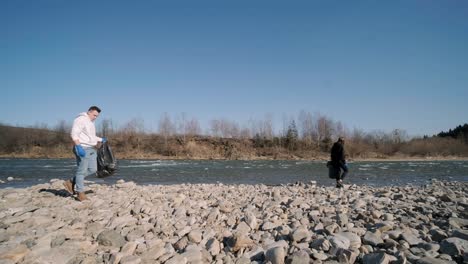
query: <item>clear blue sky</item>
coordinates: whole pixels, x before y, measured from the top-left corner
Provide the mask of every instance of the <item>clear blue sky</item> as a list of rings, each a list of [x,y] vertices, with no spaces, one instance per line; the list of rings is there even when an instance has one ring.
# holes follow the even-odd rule
[[[43,123],[53,126],[60,120],[72,121],[78,112],[85,111],[91,104],[103,108],[102,117],[121,124],[133,118],[142,118],[149,129],[155,129],[163,111],[174,117],[184,111],[190,117],[196,117],[205,127],[211,119],[224,118],[244,123],[251,118],[262,119],[270,112],[279,121],[283,115],[296,116],[302,110],[321,113],[352,128],[360,128],[365,131],[403,129],[411,135],[433,134],[468,122],[468,1],[250,1],[42,1],[0,0],[0,122],[15,125],[27,126]]]

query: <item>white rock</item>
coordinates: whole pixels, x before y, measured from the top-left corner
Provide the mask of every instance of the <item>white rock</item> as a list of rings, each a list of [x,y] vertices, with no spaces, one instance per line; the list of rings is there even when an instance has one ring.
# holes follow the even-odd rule
[[[283,247],[275,247],[268,250],[267,251],[265,255],[265,261],[269,261],[273,264],[284,264],[285,262],[285,251]]]

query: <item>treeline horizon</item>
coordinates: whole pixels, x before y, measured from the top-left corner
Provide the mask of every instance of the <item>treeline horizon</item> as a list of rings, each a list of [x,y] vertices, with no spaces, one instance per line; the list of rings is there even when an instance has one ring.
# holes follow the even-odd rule
[[[226,119],[213,119],[204,133],[197,118],[188,118],[185,113],[174,119],[164,112],[158,123],[157,132],[148,132],[142,119],[133,119],[118,127],[111,119],[101,119],[96,123],[97,134],[108,138],[118,157],[125,158],[172,158],[205,159],[254,159],[258,158],[275,159],[326,159],[331,146],[338,137],[346,137],[346,152],[349,158],[372,158],[450,156],[468,157],[468,123],[435,135],[410,138],[404,129],[395,129],[390,132],[378,130],[368,132],[355,128],[351,130],[347,128],[340,122],[318,113],[313,115],[305,111],[301,111],[297,118],[284,118],[281,129],[274,128],[272,115],[268,115],[262,120],[251,120],[245,126]],[[0,124],[0,152],[1,156],[42,157],[69,157],[71,122],[61,120],[52,129],[46,125],[24,128]]]

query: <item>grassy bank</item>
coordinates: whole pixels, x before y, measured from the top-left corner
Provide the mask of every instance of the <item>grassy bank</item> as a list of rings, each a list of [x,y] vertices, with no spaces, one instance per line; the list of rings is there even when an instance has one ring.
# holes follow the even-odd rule
[[[317,141],[299,138],[283,137],[226,138],[207,136],[188,136],[184,135],[162,136],[158,134],[136,133],[130,133],[123,131],[106,134],[117,159],[184,159],[207,160],[213,159],[230,160],[329,160],[329,150],[333,142],[330,138]],[[408,141],[390,141],[381,139],[356,137],[351,136],[347,138],[345,147],[348,160],[425,160],[464,159],[468,158],[468,145],[459,140],[450,138],[431,138],[415,139]],[[73,158],[72,145],[67,132],[42,129],[0,126],[0,157],[7,158]]]

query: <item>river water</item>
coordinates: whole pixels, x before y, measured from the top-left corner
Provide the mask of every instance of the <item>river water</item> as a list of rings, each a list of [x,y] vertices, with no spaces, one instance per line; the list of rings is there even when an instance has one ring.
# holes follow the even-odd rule
[[[91,177],[85,179],[98,183],[113,184],[118,180],[133,181],[138,184],[166,184],[199,183],[249,184],[258,184],[275,185],[302,182],[316,181],[318,185],[333,185],[333,180],[328,178],[328,171],[324,162],[314,161],[252,161],[186,160],[119,160],[117,173],[110,177],[103,179]],[[410,184],[417,185],[425,184],[434,179],[454,181],[468,181],[468,161],[362,161],[349,163],[350,173],[345,182],[353,184],[364,184],[376,186],[386,186]],[[25,187],[48,182],[52,179],[68,179],[74,172],[77,164],[71,159],[0,159],[0,184],[0,188],[19,187]]]

